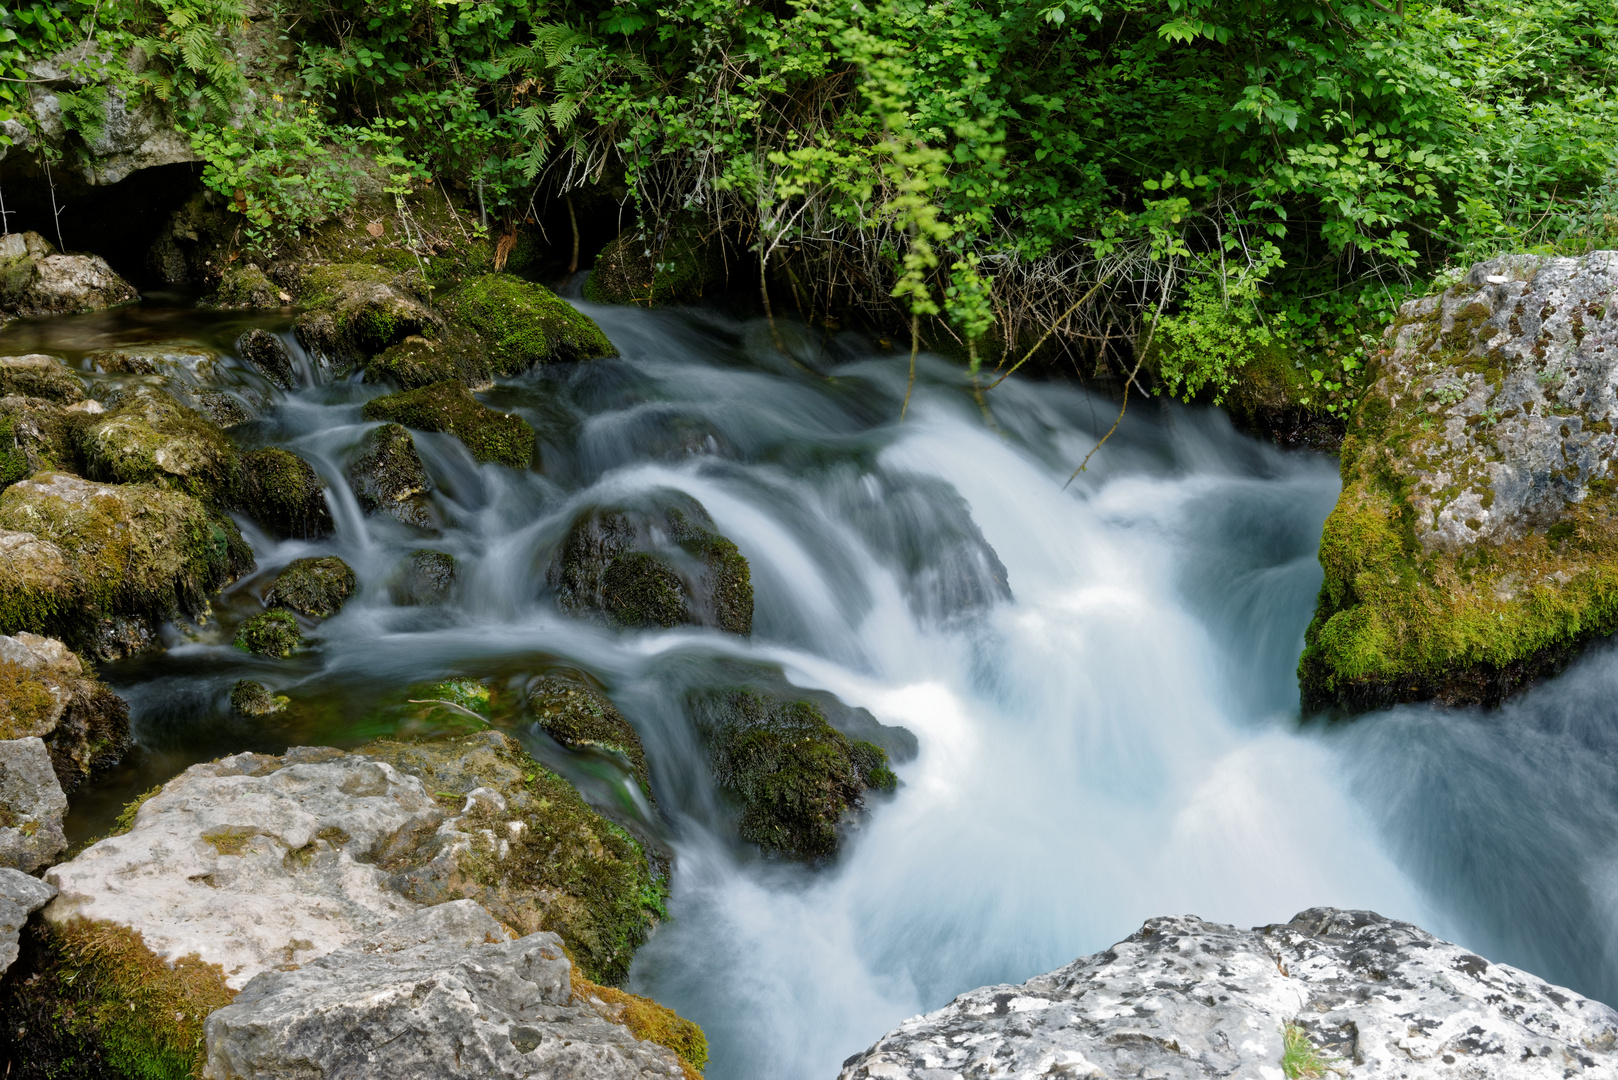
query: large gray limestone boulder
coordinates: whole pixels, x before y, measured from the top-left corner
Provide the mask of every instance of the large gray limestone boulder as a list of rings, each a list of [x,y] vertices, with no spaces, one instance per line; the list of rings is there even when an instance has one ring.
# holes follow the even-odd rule
[[[0,974],[4,973],[19,956],[19,933],[31,913],[45,905],[55,894],[55,888],[14,868],[0,867]]]
[[[99,256],[61,254],[38,233],[26,232],[0,235],[0,321],[9,316],[73,314],[103,309],[137,298],[138,293]]]
[[[51,757],[43,740],[37,737],[0,740],[0,866],[30,874],[55,860],[68,847],[62,824],[68,803],[52,765]]]
[[[555,933],[542,932],[516,938],[474,901],[445,903],[402,918],[370,941],[336,951],[293,970],[268,971],[255,977],[231,1003],[206,1020],[207,1080],[354,1080],[567,1078],[571,1080],[645,1080],[683,1076],[678,1058],[664,1047],[639,1039],[573,997],[570,964]]]
[[[1506,965],[1492,963],[1409,925],[1368,912],[1320,908],[1304,911],[1287,924],[1244,930],[1191,917],[1156,917],[1123,943],[1025,983],[981,988],[960,996],[943,1009],[911,1019],[845,1064],[839,1080],[972,1080],[1007,1077],[1117,1078],[1282,1080],[1284,1047],[1319,1071],[1292,1071],[1290,1075],[1337,1076],[1345,1080],[1553,1080],[1618,1076],[1618,1011]]]

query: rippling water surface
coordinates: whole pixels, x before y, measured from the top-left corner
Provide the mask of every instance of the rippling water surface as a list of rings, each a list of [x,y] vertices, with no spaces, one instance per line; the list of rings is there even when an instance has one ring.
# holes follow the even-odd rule
[[[677,854],[672,918],[639,953],[631,983],[705,1025],[713,1047],[713,1080],[823,1079],[896,1022],[983,983],[1023,979],[1127,936],[1148,915],[1183,912],[1254,926],[1321,904],[1375,908],[1613,1003],[1618,998],[1618,657],[1604,644],[1568,673],[1495,713],[1408,707],[1338,725],[1299,722],[1294,666],[1321,577],[1314,548],[1338,489],[1334,460],[1281,452],[1235,433],[1219,413],[1138,403],[1088,471],[1064,489],[1070,470],[1112,421],[1114,405],[1069,387],[1008,381],[981,408],[950,364],[926,361],[904,424],[905,359],[852,339],[792,338],[783,356],[764,327],[710,314],[587,308],[620,347],[622,359],[542,370],[481,395],[488,404],[523,414],[540,432],[542,471],[476,465],[452,438],[417,435],[445,527],[436,537],[359,513],[341,474],[367,428],[359,409],[380,388],[318,377],[283,395],[233,361],[226,380],[267,402],[259,419],[232,432],[246,445],[281,444],[307,457],[330,483],[337,536],[317,543],[271,541],[243,520],[261,570],[225,592],[210,626],[173,631],[167,654],[109,666],[104,674],[130,701],[140,752],[73,810],[79,835],[98,830],[124,799],[201,758],[297,743],[355,744],[393,729],[374,702],[399,685],[455,674],[501,677],[566,665],[597,677],[643,735],[663,816],[655,819],[616,759],[569,753],[521,722],[515,733],[603,807],[665,834]],[[795,685],[834,694],[916,734],[920,755],[897,768],[902,786],[850,832],[839,862],[813,871],[759,858],[739,843],[680,702],[686,690],[729,679],[737,660],[778,666]],[[545,565],[574,516],[592,503],[670,487],[697,497],[751,562],[758,603],[751,641],[702,630],[622,634],[560,615],[545,591]],[[356,569],[362,590],[295,661],[267,662],[232,650],[229,636],[281,565],[310,553],[337,553]],[[0,335],[0,351],[48,350],[73,360],[110,343],[182,339],[226,349],[245,326],[286,323],[148,307],[17,326]],[[394,606],[391,589],[407,553],[424,545],[455,554],[466,580],[451,606],[427,610]],[[292,695],[298,706],[266,723],[231,716],[227,690],[245,676]]]

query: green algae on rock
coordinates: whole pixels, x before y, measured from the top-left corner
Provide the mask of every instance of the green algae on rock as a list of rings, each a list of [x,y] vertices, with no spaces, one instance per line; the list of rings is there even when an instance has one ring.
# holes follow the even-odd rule
[[[426,495],[434,487],[415,449],[413,438],[405,427],[397,423],[386,423],[367,433],[358,455],[347,467],[349,484],[361,506],[368,513],[383,512],[404,523],[423,528],[432,528],[436,518]]]
[[[862,809],[867,790],[890,792],[898,785],[885,752],[871,742],[850,739],[830,725],[822,711],[810,700],[780,701],[749,687],[733,687],[693,694],[687,703],[707,744],[714,774],[720,788],[740,803],[742,811],[739,827],[741,837],[771,852],[810,862],[834,855],[838,845],[837,827],[844,815]]]
[[[183,493],[150,485],[117,485],[97,483],[64,473],[44,472],[10,486],[0,496],[0,530],[31,535],[0,544],[0,619],[15,628],[51,634],[105,658],[123,654],[130,649],[100,635],[110,620],[131,619],[148,627],[146,634],[135,634],[136,645],[149,639],[151,626],[180,614],[201,619],[208,611],[207,595],[254,566],[251,552],[230,520],[215,516],[203,503]]]
[[[221,309],[274,309],[290,302],[290,297],[282,292],[258,265],[250,263],[244,266],[230,266],[223,271],[215,288],[203,306]]]
[[[91,414],[87,403],[66,407],[47,399],[12,395],[0,398],[0,489],[39,471],[67,468],[76,461],[76,446],[84,423]]]
[[[160,391],[147,387],[137,387],[125,393],[117,407],[89,421],[79,446],[90,478],[122,484],[154,484],[210,501],[221,501],[235,485],[239,464],[236,450],[228,438],[206,419]]]
[[[1298,670],[1304,707],[1361,709],[1423,698],[1493,704],[1540,675],[1553,672],[1589,640],[1618,630],[1618,476],[1613,475],[1615,400],[1612,375],[1618,361],[1618,252],[1597,252],[1578,258],[1507,256],[1476,265],[1456,286],[1403,305],[1350,422],[1342,450],[1343,491],[1323,531],[1319,557],[1326,576]]]
[[[577,613],[603,611],[615,624],[629,628],[667,628],[684,624],[705,625],[744,635],[751,631],[753,600],[749,565],[732,542],[718,533],[702,505],[684,493],[663,489],[615,505],[592,508],[578,515],[548,569],[548,581],[563,609]]]
[[[232,709],[237,713],[248,716],[260,716],[273,714],[284,709],[290,700],[285,696],[273,694],[261,684],[255,681],[243,679],[233,684],[229,698]]]
[[[57,358],[41,354],[30,354],[19,356],[0,357],[0,397],[15,396],[43,399],[61,404],[72,404],[86,398],[82,380]]]
[[[629,760],[643,791],[651,796],[650,776],[643,746],[637,732],[607,697],[581,678],[552,674],[532,680],[527,689],[527,699],[541,727],[558,742],[568,747],[597,746],[623,754]]]
[[[533,429],[519,417],[491,409],[478,402],[463,383],[447,380],[418,389],[380,397],[367,402],[362,411],[364,419],[389,421],[419,430],[451,434],[461,441],[478,462],[495,462],[519,469],[527,467],[534,455],[536,437]]]
[[[266,604],[272,607],[284,607],[310,617],[324,618],[335,615],[357,588],[357,579],[352,569],[341,559],[334,556],[300,558],[281,570],[265,597]]]
[[[506,274],[489,274],[469,280],[440,304],[451,320],[473,329],[484,342],[494,374],[513,375],[540,364],[561,360],[580,360],[616,356],[618,352],[595,323],[542,286]]]
[[[584,298],[593,303],[633,304],[647,308],[697,302],[707,287],[723,279],[723,266],[713,244],[704,239],[695,224],[679,219],[664,233],[650,236],[638,227],[625,230],[598,254],[584,288]]]
[[[487,386],[491,381],[492,370],[482,346],[474,334],[457,324],[450,324],[436,339],[411,334],[367,361],[365,372],[367,381],[391,381],[407,391],[446,380],[457,380],[471,387]]]
[[[244,651],[280,659],[290,656],[303,644],[302,634],[295,617],[285,609],[273,609],[255,614],[239,626],[233,640],[235,647]]]
[[[453,868],[438,862],[400,872],[396,879],[403,893],[419,903],[432,904],[463,897],[473,899],[521,934],[547,929],[560,935],[583,972],[594,981],[616,984],[627,975],[631,957],[661,916],[666,884],[642,842],[592,809],[569,783],[539,765],[503,732],[485,731],[474,734],[412,742],[379,740],[356,751],[416,777],[463,816],[455,828],[467,838],[454,855]]]
[[[240,474],[232,501],[277,538],[317,539],[330,533],[335,529],[321,479],[309,463],[291,452],[278,448],[265,448],[244,453],[240,459]]]
[[[437,336],[442,320],[424,303],[401,285],[398,275],[380,266],[355,263],[315,266],[301,273],[298,301],[308,309],[297,317],[294,330],[301,344],[341,370],[368,358],[411,336]]]
[[[14,636],[0,636],[0,740],[36,737],[43,741],[62,789],[70,793],[93,772],[117,764],[130,744],[127,704],[100,681],[62,641],[20,631]]]

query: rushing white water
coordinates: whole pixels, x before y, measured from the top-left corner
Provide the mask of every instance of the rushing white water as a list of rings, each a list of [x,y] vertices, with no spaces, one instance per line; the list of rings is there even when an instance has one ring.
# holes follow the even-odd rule
[[[1118,940],[1154,914],[1185,913],[1255,926],[1321,904],[1375,908],[1609,1001],[1618,998],[1618,672],[1610,645],[1498,713],[1408,707],[1342,724],[1299,723],[1294,666],[1321,577],[1314,548],[1338,489],[1334,461],[1272,449],[1234,432],[1220,413],[1138,402],[1086,474],[1066,480],[1112,419],[1115,405],[1068,386],[1007,381],[980,407],[956,367],[926,359],[904,424],[905,359],[855,342],[795,338],[783,356],[764,327],[705,315],[590,308],[623,352],[623,359],[545,369],[482,396],[523,414],[540,430],[543,469],[526,473],[475,464],[452,438],[417,435],[445,528],[433,537],[358,510],[342,472],[367,428],[359,406],[381,388],[328,381],[282,395],[232,367],[272,403],[238,438],[297,449],[330,481],[338,535],[320,542],[272,542],[244,522],[262,571],[225,592],[218,624],[173,638],[169,653],[107,670],[129,700],[142,751],[128,774],[104,786],[101,811],[199,757],[300,742],[356,744],[381,733],[369,705],[386,691],[424,679],[576,666],[600,679],[644,738],[663,819],[633,795],[620,762],[565,751],[533,730],[516,732],[599,804],[663,832],[677,853],[672,918],[639,953],[630,983],[703,1024],[712,1044],[711,1080],[822,1080],[896,1022],[983,983],[1026,978]],[[723,681],[737,660],[778,665],[798,687],[827,691],[917,735],[920,755],[896,767],[903,785],[851,829],[837,861],[815,870],[765,859],[739,842],[682,702],[686,691]],[[624,634],[559,614],[543,583],[551,553],[580,509],[662,487],[696,496],[751,562],[758,601],[749,641],[703,630]],[[304,656],[282,663],[243,656],[228,637],[278,567],[311,553],[337,553],[355,567],[362,589]],[[38,340],[6,343],[76,356],[117,339],[182,335],[226,345],[243,324],[189,315],[62,322]],[[407,552],[423,545],[454,553],[466,574],[459,597],[445,609],[398,608],[389,589]],[[318,705],[266,722],[232,717],[224,698],[241,676]],[[74,811],[94,819],[94,791]]]

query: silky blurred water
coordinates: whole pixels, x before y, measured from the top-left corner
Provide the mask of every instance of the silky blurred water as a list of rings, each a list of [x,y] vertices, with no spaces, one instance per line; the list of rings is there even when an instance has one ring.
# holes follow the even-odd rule
[[[1121,939],[1151,915],[1181,913],[1255,926],[1318,904],[1373,908],[1611,1002],[1618,998],[1618,657],[1604,644],[1568,673],[1495,713],[1410,707],[1334,725],[1300,720],[1294,667],[1321,577],[1314,549],[1338,488],[1333,459],[1278,451],[1235,432],[1220,412],[1137,402],[1087,473],[1066,481],[1114,417],[1116,405],[1074,387],[1010,380],[978,401],[956,367],[926,356],[903,424],[906,358],[852,338],[824,339],[789,327],[783,354],[764,325],[699,313],[586,307],[622,350],[621,359],[546,368],[480,395],[488,404],[521,413],[540,431],[540,470],[478,466],[452,438],[417,435],[445,528],[433,535],[359,512],[342,475],[368,427],[359,409],[383,388],[307,372],[306,385],[282,394],[232,358],[223,377],[260,415],[232,432],[244,445],[279,444],[305,455],[331,484],[335,537],[276,544],[243,519],[261,571],[226,590],[209,625],[172,630],[167,654],[107,666],[106,677],[129,698],[140,749],[124,769],[75,800],[73,829],[89,836],[133,793],[215,754],[315,742],[351,746],[393,729],[374,703],[402,685],[455,674],[502,678],[566,665],[597,678],[643,735],[661,815],[634,798],[621,761],[568,752],[519,720],[511,730],[606,809],[666,838],[677,854],[670,920],[639,953],[630,982],[705,1026],[712,1048],[711,1080],[823,1080],[892,1025],[983,983],[1024,979]],[[813,870],[762,858],[740,843],[681,700],[687,690],[725,681],[738,661],[778,666],[796,686],[829,692],[917,735],[920,755],[897,768],[902,787],[851,828],[838,861]],[[696,496],[751,562],[758,605],[750,641],[701,629],[625,634],[560,614],[545,589],[545,566],[576,513],[589,506],[662,487]],[[311,553],[338,554],[355,568],[362,589],[303,656],[282,663],[244,656],[228,640],[281,565]],[[285,332],[285,322],[147,307],[99,316],[22,324],[0,333],[0,351],[46,350],[83,364],[88,350],[131,340],[187,340],[225,350],[247,324]],[[392,589],[409,551],[423,546],[453,553],[466,576],[453,603],[433,610],[396,606]],[[294,698],[288,714],[252,722],[229,713],[228,687],[245,676]]]

